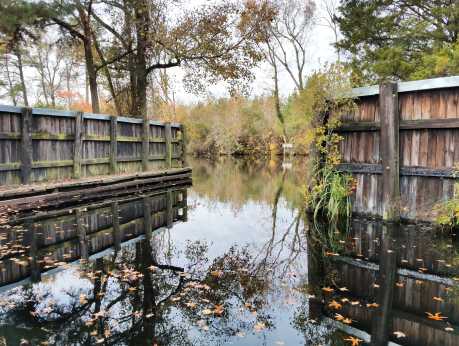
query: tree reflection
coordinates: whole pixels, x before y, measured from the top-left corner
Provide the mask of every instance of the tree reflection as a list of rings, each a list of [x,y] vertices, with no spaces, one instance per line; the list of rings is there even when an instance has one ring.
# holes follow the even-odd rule
[[[53,282],[45,282],[11,291],[8,298],[13,303],[7,311],[8,319],[22,322],[33,328],[39,325],[43,330],[48,331],[47,342],[62,344],[117,344],[174,345],[219,344],[232,337],[272,327],[271,315],[263,311],[268,303],[267,293],[272,289],[271,273],[273,269],[256,261],[247,248],[232,247],[224,254],[214,259],[210,265],[205,265],[209,260],[207,256],[207,245],[200,242],[187,243],[184,253],[185,262],[182,266],[160,261],[172,257],[166,253],[171,249],[154,244],[163,244],[167,231],[120,250],[112,257],[99,258],[94,262],[83,262],[78,269],[78,277],[65,288],[57,293],[53,288]]]

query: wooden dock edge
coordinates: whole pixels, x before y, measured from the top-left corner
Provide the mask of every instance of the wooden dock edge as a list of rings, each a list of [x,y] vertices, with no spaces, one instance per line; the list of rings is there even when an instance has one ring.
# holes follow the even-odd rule
[[[190,185],[191,183],[192,171],[190,167],[185,168],[171,169],[158,172],[145,172],[128,175],[100,177],[96,179],[80,180],[35,186],[9,190],[0,193],[0,208],[7,208],[16,212],[22,212],[46,208],[52,208],[61,207],[70,204],[77,204],[93,200],[98,200],[142,192],[146,192],[171,186]]]

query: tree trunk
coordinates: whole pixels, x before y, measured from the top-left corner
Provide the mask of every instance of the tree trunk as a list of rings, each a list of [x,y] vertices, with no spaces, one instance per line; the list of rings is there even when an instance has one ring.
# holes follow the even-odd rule
[[[117,115],[121,115],[122,114],[121,107],[119,100],[116,94],[111,76],[110,71],[109,69],[102,51],[97,41],[97,38],[93,34],[94,45],[99,56],[101,63],[106,66],[103,68],[105,76],[106,77],[110,93],[112,97],[115,107]]]
[[[135,106],[136,98],[136,83],[137,85],[136,77],[134,55],[132,54],[128,54],[129,81],[130,83],[129,94],[129,99],[128,114],[135,114],[136,110]],[[124,36],[127,41],[127,48],[132,49],[133,42],[132,35],[132,19],[128,0],[123,0],[125,28],[124,26]]]
[[[141,0],[135,9],[137,45],[136,62],[135,74],[136,82],[136,91],[135,107],[136,115],[146,118],[147,114],[147,79],[146,53],[147,45],[147,37],[149,20],[148,7],[145,0]]]
[[[93,54],[92,49],[92,32],[90,24],[89,18],[82,6],[78,6],[78,10],[83,29],[84,36],[83,43],[85,55],[85,61],[88,80],[91,97],[92,111],[95,113],[100,113],[99,102],[98,90],[97,85],[97,72],[95,67]]]
[[[25,82],[23,71],[22,56],[20,51],[18,47],[16,47],[14,51],[18,61],[18,67],[20,79],[21,87],[23,93],[24,103],[24,104],[27,108],[29,105],[27,94],[27,92]]]

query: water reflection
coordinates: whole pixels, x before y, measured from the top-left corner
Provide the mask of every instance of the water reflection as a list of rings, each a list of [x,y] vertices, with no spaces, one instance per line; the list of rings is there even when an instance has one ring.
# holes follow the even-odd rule
[[[10,216],[10,222],[1,226],[0,260],[2,293],[0,299],[0,342],[15,346],[23,339],[32,344],[80,345],[84,344],[135,345],[361,345],[365,342],[384,346],[388,341],[403,345],[459,345],[458,307],[456,283],[459,265],[455,240],[451,235],[434,232],[425,227],[385,225],[372,221],[354,219],[348,232],[321,232],[321,225],[312,225],[303,208],[303,187],[307,177],[307,163],[294,161],[291,169],[283,169],[279,162],[272,162],[223,159],[217,162],[193,161],[193,187],[175,187],[152,194],[144,194],[60,210],[46,211],[19,221],[20,216]]]
[[[353,220],[351,230],[346,234],[340,233],[331,242],[316,244],[322,251],[321,261],[316,261],[316,272],[320,272],[322,282],[314,287],[316,292],[322,299],[322,311],[334,321],[334,325],[342,330],[374,345],[385,345],[389,342],[405,345],[459,345],[459,338],[457,288],[457,248],[451,235],[420,226],[385,224],[363,220]],[[318,238],[310,237],[311,243]]]

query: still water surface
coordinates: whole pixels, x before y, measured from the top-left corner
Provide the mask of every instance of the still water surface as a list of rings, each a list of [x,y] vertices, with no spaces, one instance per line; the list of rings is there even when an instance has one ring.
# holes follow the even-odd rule
[[[392,227],[369,221],[354,219],[348,231],[328,232],[320,225],[313,225],[303,211],[303,189],[308,177],[306,162],[296,161],[290,169],[284,169],[276,162],[225,159],[217,162],[193,160],[193,187],[176,187],[156,194],[142,194],[126,199],[80,207],[77,214],[73,207],[18,225],[2,225],[0,243],[0,283],[3,287],[0,299],[0,344],[71,345],[362,345],[370,341],[377,346],[389,342],[401,345],[459,345],[459,309],[456,284],[459,274],[458,244],[452,234],[434,232],[419,226]],[[150,210],[150,217],[144,217],[144,210]]]

